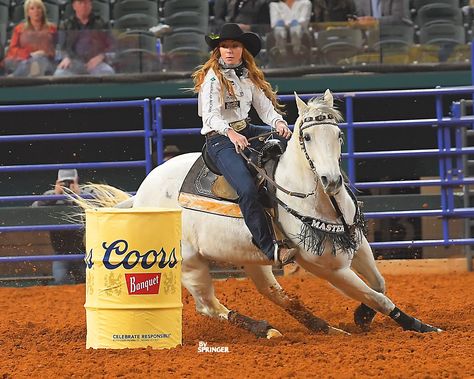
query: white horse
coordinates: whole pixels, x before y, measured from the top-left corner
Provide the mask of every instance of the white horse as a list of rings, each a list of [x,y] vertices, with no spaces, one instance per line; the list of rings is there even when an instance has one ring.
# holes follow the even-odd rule
[[[295,94],[299,114],[293,133],[286,150],[280,158],[274,176],[275,182],[281,187],[275,192],[278,200],[278,221],[284,234],[298,247],[296,262],[307,271],[326,280],[349,297],[361,303],[354,313],[354,320],[361,328],[368,328],[376,312],[388,315],[405,329],[421,332],[441,331],[399,310],[385,294],[385,282],[376,266],[371,249],[358,224],[361,218],[357,203],[344,184],[339,165],[343,135],[337,124],[342,118],[340,113],[333,108],[333,95],[328,89],[322,98],[313,99],[306,104]],[[212,317],[224,319],[253,332],[258,336],[270,338],[281,334],[265,321],[257,321],[230,310],[216,298],[209,270],[209,261],[220,261],[244,266],[245,272],[255,284],[259,292],[279,306],[312,331],[320,331],[328,333],[345,333],[312,314],[302,303],[286,294],[275,278],[266,257],[251,242],[251,235],[241,218],[233,218],[187,209],[182,209],[182,283],[193,296],[199,313]],[[117,205],[119,207],[178,207],[178,197],[181,186],[188,172],[200,153],[191,153],[178,156],[155,168],[145,179],[134,196]],[[306,195],[296,197],[280,188]],[[367,285],[355,272],[367,280]]]

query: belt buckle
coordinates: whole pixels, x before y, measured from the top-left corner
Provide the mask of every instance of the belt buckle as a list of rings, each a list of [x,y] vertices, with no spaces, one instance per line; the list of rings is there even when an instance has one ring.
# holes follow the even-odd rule
[[[246,120],[239,120],[241,121],[236,121],[228,124],[237,132],[239,132],[246,128],[247,124]]]

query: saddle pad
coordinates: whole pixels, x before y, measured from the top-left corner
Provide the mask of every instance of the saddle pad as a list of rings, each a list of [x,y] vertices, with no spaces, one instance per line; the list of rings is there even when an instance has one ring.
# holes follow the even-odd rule
[[[178,202],[183,208],[191,209],[205,212],[233,217],[241,218],[242,216],[240,209],[237,203],[225,200],[214,195],[212,191],[212,187],[218,176],[210,171],[205,164],[201,155],[192,166],[183,183],[179,193]]]

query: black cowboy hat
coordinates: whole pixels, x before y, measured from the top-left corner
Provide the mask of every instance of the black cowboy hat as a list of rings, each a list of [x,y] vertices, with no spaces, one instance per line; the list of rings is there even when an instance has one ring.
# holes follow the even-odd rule
[[[212,34],[208,36],[207,34],[205,37],[206,42],[211,49],[215,49],[221,41],[228,40],[233,40],[241,42],[244,46],[254,57],[260,52],[261,48],[261,41],[260,37],[256,34],[251,32],[243,32],[239,25],[234,23],[227,23],[222,26],[219,35]]]

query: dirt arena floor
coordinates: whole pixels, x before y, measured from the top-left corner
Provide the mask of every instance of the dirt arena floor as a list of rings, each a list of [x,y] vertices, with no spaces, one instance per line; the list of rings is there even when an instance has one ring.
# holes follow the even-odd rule
[[[247,280],[230,279],[215,282],[217,295],[227,306],[258,319],[266,319],[284,334],[282,338],[271,340],[258,339],[225,322],[208,319],[195,313],[193,298],[183,290],[183,346],[170,350],[135,349],[127,350],[85,350],[86,331],[84,303],[85,299],[85,285],[18,288],[0,288],[0,378],[158,378],[162,377],[187,378],[219,377],[226,378],[463,378],[474,377],[474,274],[465,272],[437,272],[419,269],[394,275],[397,270],[393,265],[385,274],[389,295],[399,307],[427,322],[445,329],[441,334],[420,334],[402,331],[392,320],[378,314],[370,332],[360,332],[352,323],[352,312],[357,304],[341,295],[324,281],[307,275],[283,276],[280,281],[287,290],[299,296],[314,312],[334,325],[351,332],[352,336],[330,336],[322,334],[309,334],[304,327],[288,317],[283,311],[261,297]],[[230,353],[197,353],[199,341],[205,341],[210,346],[227,346]]]

